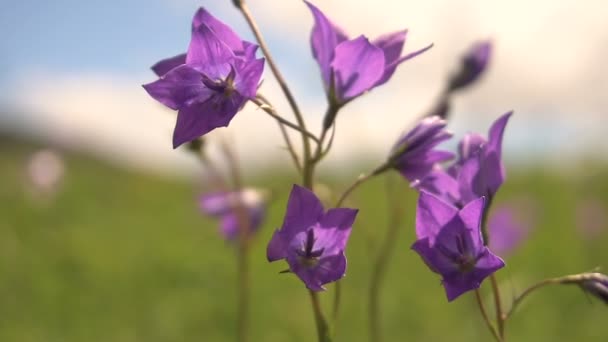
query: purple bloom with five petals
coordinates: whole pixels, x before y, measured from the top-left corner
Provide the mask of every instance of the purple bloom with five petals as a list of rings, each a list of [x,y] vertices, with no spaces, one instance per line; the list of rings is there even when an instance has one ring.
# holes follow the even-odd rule
[[[393,74],[399,64],[420,54],[431,48],[432,44],[422,49],[403,56],[401,54],[405,41],[407,31],[405,30],[384,35],[370,42],[368,38],[362,35],[350,40],[342,30],[335,25],[316,7],[310,3],[306,2],[313,15],[315,23],[311,35],[312,52],[320,67],[323,82],[330,101],[335,105],[340,106],[369,90],[387,82]]]
[[[251,234],[257,231],[260,227],[264,219],[266,212],[266,205],[264,197],[262,193],[253,189],[248,188],[240,191],[224,191],[205,194],[200,197],[199,204],[201,211],[210,216],[215,217],[220,219],[220,231],[224,238],[230,241],[236,240],[239,236],[241,231],[241,220],[244,219],[247,224],[247,234]],[[240,218],[240,209],[246,217]]]
[[[407,179],[412,183],[423,178],[431,171],[438,162],[442,162],[453,158],[453,153],[445,151],[433,150],[440,143],[451,138],[452,134],[445,129],[447,122],[436,116],[423,118],[420,123],[410,131],[403,135],[394,146],[389,157],[391,164]]]
[[[267,257],[270,262],[282,259],[286,259],[291,271],[297,275],[311,291],[324,291],[323,285],[338,280],[344,276],[346,269],[346,259],[344,252],[358,210],[346,208],[333,208],[325,212],[321,203],[314,193],[298,185],[294,185],[290,195],[284,220],[281,229],[276,230],[267,248]]]
[[[479,288],[483,280],[505,265],[504,261],[489,250],[484,244],[480,228],[484,207],[485,198],[479,198],[469,203],[460,210],[453,206],[428,193],[421,192],[416,215],[416,234],[418,239],[411,247],[418,253],[429,268],[442,276],[442,283],[445,289],[448,301],[452,301],[467,291]]]
[[[458,72],[451,76],[448,86],[450,92],[464,88],[472,84],[481,77],[487,68],[491,58],[492,44],[490,41],[482,41],[474,44],[467,53],[463,56],[461,66]]]
[[[159,62],[153,66],[153,71],[161,77],[157,81],[144,85],[147,92],[158,101],[170,108],[178,111],[177,121],[173,137],[174,148],[184,143],[195,139],[218,127],[226,127],[238,111],[243,107],[247,100],[255,97],[264,67],[264,58],[255,59],[256,45],[242,40],[232,29],[201,8],[194,16],[192,27],[192,37],[186,55],[179,55]]]

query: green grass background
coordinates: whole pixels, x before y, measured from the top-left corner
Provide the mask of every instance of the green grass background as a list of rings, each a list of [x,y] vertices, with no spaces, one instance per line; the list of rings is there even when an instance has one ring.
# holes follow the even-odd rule
[[[195,200],[201,186],[122,170],[81,156],[66,156],[67,175],[54,201],[39,201],[27,191],[23,170],[32,147],[3,143],[0,148],[0,341],[94,342],[99,341],[231,341],[235,340],[236,282],[234,250],[218,236],[216,222],[205,218],[197,210]],[[608,266],[607,233],[590,240],[581,239],[576,227],[574,208],[583,199],[593,197],[608,205],[608,168],[588,166],[575,173],[563,173],[540,167],[526,170],[509,169],[508,179],[495,200],[497,204],[525,198],[536,214],[536,223],[530,237],[515,254],[507,259],[508,266],[497,274],[507,302],[517,291],[542,278],[590,270],[597,266]],[[399,231],[397,246],[389,265],[381,297],[382,331],[386,341],[490,341],[490,336],[483,324],[471,293],[447,304],[438,276],[430,272],[409,247],[414,239],[415,194],[396,178],[394,185],[402,188],[406,219]],[[281,263],[266,263],[265,248],[273,230],[280,225],[288,193],[295,176],[288,173],[248,179],[249,184],[277,189],[266,223],[255,241],[251,256],[252,278],[251,341],[314,341],[316,336],[308,295],[303,285],[295,276],[277,273],[286,267]],[[532,295],[507,325],[509,341],[608,341],[608,307],[574,287],[556,286]],[[357,191],[347,205],[361,208],[347,251],[349,267],[343,282],[343,304],[336,341],[367,341],[367,294],[372,263],[387,225],[387,201],[384,194],[385,182],[379,178],[366,184]],[[337,192],[344,188],[352,177],[325,180]],[[320,296],[327,310],[332,298],[333,286]],[[492,311],[489,284],[484,283],[483,292]]]

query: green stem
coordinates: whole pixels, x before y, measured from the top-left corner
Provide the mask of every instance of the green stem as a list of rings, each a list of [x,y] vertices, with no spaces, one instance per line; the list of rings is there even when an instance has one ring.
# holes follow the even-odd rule
[[[494,273],[490,277],[494,299],[495,304],[496,316],[496,320],[498,328],[498,332],[501,342],[505,341],[505,321],[503,313],[502,304],[498,284]]]
[[[500,342],[501,340],[496,328],[492,323],[488,315],[482,300],[479,289],[475,289],[475,292],[476,298],[480,312],[488,328],[492,334],[496,341]]]
[[[266,61],[275,77],[296,118],[297,124],[302,131],[307,131],[305,123],[302,114],[288,85],[276,64],[258,27],[246,3],[242,0],[238,1],[234,0],[234,3],[243,15],[255,37],[266,59]],[[306,184],[312,184],[312,171],[309,166],[309,162],[311,152],[310,143],[307,135],[301,132],[303,151],[304,164],[303,169],[303,176]]]
[[[319,301],[317,293],[315,291],[309,290],[309,292],[313,309],[314,318],[316,323],[317,329],[318,342],[332,342],[331,338],[329,328],[325,319],[322,312]]]

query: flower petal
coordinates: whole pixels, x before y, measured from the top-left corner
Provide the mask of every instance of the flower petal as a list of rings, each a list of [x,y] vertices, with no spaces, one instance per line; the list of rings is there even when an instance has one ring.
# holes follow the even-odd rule
[[[228,46],[232,51],[242,53],[243,51],[243,43],[239,36],[228,26],[213,16],[203,8],[199,8],[193,19],[193,31],[196,31],[202,24],[212,30],[217,38]]]
[[[311,43],[313,56],[320,66],[322,77],[326,89],[328,89],[331,83],[331,71],[330,66],[334,56],[334,51],[337,45],[347,39],[347,35],[344,33],[336,26],[316,7],[309,2],[305,1],[306,4],[312,12],[315,23],[312,30],[310,39]]]
[[[182,144],[193,140],[211,131],[216,128],[227,126],[234,116],[238,112],[245,102],[245,98],[237,94],[227,97],[222,94],[215,94],[206,101],[194,103],[179,110],[173,137],[173,146],[175,148]]]
[[[419,239],[429,238],[431,246],[442,228],[458,214],[458,209],[436,197],[424,191],[420,193],[416,213],[416,234]]]
[[[186,64],[200,66],[204,66],[205,70],[209,69],[211,74],[215,76],[221,73],[211,71],[217,67],[230,61],[234,58],[234,54],[228,45],[218,38],[214,31],[205,24],[202,24],[193,31],[186,57]]]
[[[513,110],[504,114],[495,121],[491,127],[489,131],[488,140],[488,148],[496,153],[498,159],[501,160],[502,142],[503,136],[506,125],[508,121],[513,113]]]
[[[272,262],[278,260],[283,259],[287,257],[287,252],[288,244],[283,237],[282,231],[276,229],[267,247],[267,257],[268,261]]]
[[[235,201],[235,196],[236,196],[234,192],[220,192],[208,193],[200,196],[199,201],[199,207],[205,214],[213,216],[220,216],[225,214],[233,209]]]
[[[463,223],[465,227],[471,231],[471,236],[474,250],[479,251],[484,248],[484,244],[481,232],[481,225],[486,201],[484,197],[480,197],[470,202],[463,207],[459,212],[459,216]]]
[[[407,30],[404,30],[383,35],[372,42],[372,44],[383,50],[385,59],[385,64],[386,66],[383,75],[376,85],[380,85],[386,82],[390,78],[397,68],[397,62],[403,49],[407,33]]]
[[[185,64],[186,54],[180,54],[163,60],[162,60],[153,65],[151,68],[156,75],[160,77],[164,75],[174,68],[183,64]]]
[[[324,249],[323,256],[333,255],[340,253],[345,249],[352,229],[352,226],[356,217],[358,210],[345,208],[335,208],[329,210],[320,220],[318,228],[314,228],[314,235],[316,239],[315,243],[315,247],[317,250]]]
[[[213,93],[203,85],[201,74],[188,66],[183,65],[173,69],[158,80],[149,84],[143,85],[144,89],[155,99],[170,108],[176,110],[180,109],[187,106],[193,102],[202,102],[209,98]]]
[[[419,181],[412,184],[412,187],[422,192],[422,191],[430,193],[438,197],[444,201],[451,204],[456,207],[460,205],[459,185],[456,179],[454,178],[442,169],[437,169],[430,172],[423,178]]]
[[[288,241],[299,232],[303,231],[317,223],[323,214],[323,207],[321,203],[314,193],[303,187],[294,184],[291,191],[282,228],[284,232],[286,241]]]
[[[243,96],[249,99],[253,99],[256,95],[257,91],[264,68],[264,57],[259,59],[244,63],[238,71],[237,71],[234,83],[234,86],[239,93]]]
[[[360,35],[357,39],[341,42],[335,49],[335,55],[331,65],[333,72],[335,91],[339,101],[345,102],[358,96],[371,89],[382,76],[385,68],[384,55],[383,51],[379,48],[371,44],[368,39]]]

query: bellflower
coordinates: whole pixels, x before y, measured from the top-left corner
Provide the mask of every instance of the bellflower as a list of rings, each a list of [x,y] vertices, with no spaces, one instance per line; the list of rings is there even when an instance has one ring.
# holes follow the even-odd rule
[[[454,158],[451,152],[434,150],[435,147],[440,143],[451,138],[452,134],[445,129],[447,122],[436,116],[423,118],[413,129],[402,136],[396,143],[391,151],[389,159],[391,164],[407,179],[411,182],[421,179],[427,175],[434,167],[439,162],[445,161]]]
[[[429,268],[442,276],[442,283],[445,289],[448,301],[452,301],[467,291],[479,288],[482,281],[487,277],[505,265],[502,259],[492,253],[484,244],[480,228],[482,215],[484,210],[484,198],[480,198],[469,203],[460,210],[430,194],[421,191],[416,216],[416,230],[417,240],[411,248],[418,253]]]
[[[223,191],[205,194],[200,197],[199,204],[201,211],[208,215],[220,219],[220,231],[224,238],[230,241],[236,240],[240,236],[241,220],[246,220],[248,230],[247,234],[251,234],[257,231],[260,227],[264,219],[266,212],[266,205],[263,194],[255,189],[247,188],[240,191]],[[241,219],[238,215],[247,215]],[[241,214],[238,210],[243,210]]]
[[[284,220],[281,229],[276,230],[267,248],[267,257],[270,262],[286,258],[290,270],[298,276],[310,290],[317,291],[325,290],[323,285],[337,280],[344,276],[346,268],[346,259],[344,252],[358,210],[346,208],[333,208],[325,212],[321,203],[314,193],[298,185],[294,185],[290,195]]]
[[[450,92],[464,88],[472,84],[481,77],[487,68],[491,58],[492,46],[491,41],[482,41],[474,44],[463,56],[460,68],[455,74],[450,77],[448,84],[448,91]]]
[[[484,141],[483,137],[476,135],[471,135],[462,140],[460,148],[460,157],[456,164],[460,189],[460,193],[463,203],[467,203],[476,198],[486,196],[490,202],[497,191],[504,181],[506,176],[505,168],[501,158],[502,156],[502,143],[504,131],[507,123],[513,112],[508,112],[497,119],[492,125],[489,131],[488,140]]]
[[[192,27],[192,36],[188,50],[185,55],[180,55],[161,61],[152,68],[161,78],[157,81],[144,85],[145,90],[155,99],[171,109],[179,111],[173,137],[174,148],[186,142],[191,141],[219,127],[227,126],[232,119],[248,100],[255,97],[264,67],[264,58],[255,59],[256,45],[242,40],[232,29],[201,8],[194,16]]]
[[[406,30],[386,34],[372,41],[362,35],[350,40],[346,33],[335,25],[316,7],[310,3],[306,2],[313,15],[315,23],[311,35],[311,41],[313,56],[319,64],[325,89],[331,102],[335,105],[340,106],[369,90],[385,83],[390,79],[399,64],[420,54],[429,49],[432,45],[406,55],[401,56],[406,37]]]

